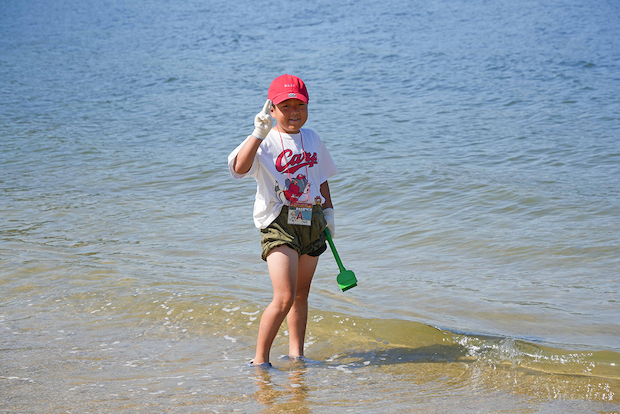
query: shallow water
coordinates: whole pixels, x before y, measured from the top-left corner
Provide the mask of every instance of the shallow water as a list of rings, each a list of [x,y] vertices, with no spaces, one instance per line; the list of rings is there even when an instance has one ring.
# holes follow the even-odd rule
[[[393,1],[330,4],[165,2],[8,1],[0,13],[0,380],[0,411],[13,412],[171,411],[176,412],[617,412],[620,387],[619,307],[620,229],[620,7],[608,1],[498,2],[441,1],[430,4]],[[264,372],[249,368],[260,315],[272,294],[251,216],[255,182],[232,180],[226,168],[226,155],[251,131],[253,115],[262,107],[270,80],[283,72],[300,75],[308,85],[311,99],[308,125],[321,135],[342,172],[330,181],[337,217],[336,245],[346,267],[356,272],[359,286],[342,294],[334,280],[338,270],[329,252],[320,261],[312,290],[306,364],[276,358],[287,350],[285,325],[273,349],[275,370]]]

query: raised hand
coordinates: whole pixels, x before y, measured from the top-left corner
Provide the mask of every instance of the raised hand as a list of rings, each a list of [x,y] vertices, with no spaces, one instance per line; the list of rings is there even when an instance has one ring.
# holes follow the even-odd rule
[[[263,109],[255,117],[254,122],[255,128],[252,134],[252,136],[262,140],[265,138],[273,126],[273,120],[270,115],[270,111],[272,106],[272,101],[268,99],[264,105]]]

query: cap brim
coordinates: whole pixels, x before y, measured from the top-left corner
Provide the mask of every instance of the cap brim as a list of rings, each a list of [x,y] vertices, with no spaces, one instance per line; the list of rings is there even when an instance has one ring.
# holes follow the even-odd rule
[[[276,105],[286,100],[291,99],[297,99],[305,103],[308,103],[308,98],[305,96],[299,93],[298,93],[287,92],[276,95],[275,97],[269,99],[274,103],[272,104]]]

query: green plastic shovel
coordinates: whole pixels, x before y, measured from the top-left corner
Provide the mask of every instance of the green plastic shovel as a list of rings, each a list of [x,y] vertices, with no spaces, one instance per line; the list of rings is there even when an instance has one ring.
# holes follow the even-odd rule
[[[338,254],[328,229],[325,227],[325,232],[327,240],[329,244],[335,259],[340,269],[340,273],[337,277],[337,282],[339,286],[343,292],[357,286],[357,280],[353,271],[347,270],[344,267]]]

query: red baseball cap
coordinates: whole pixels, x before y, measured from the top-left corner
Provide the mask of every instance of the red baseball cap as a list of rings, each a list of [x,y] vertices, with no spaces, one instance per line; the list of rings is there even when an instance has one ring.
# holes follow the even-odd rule
[[[306,87],[303,81],[296,76],[285,74],[274,79],[271,84],[268,91],[268,99],[272,101],[274,105],[276,105],[288,99],[298,99],[308,104],[309,99]]]

